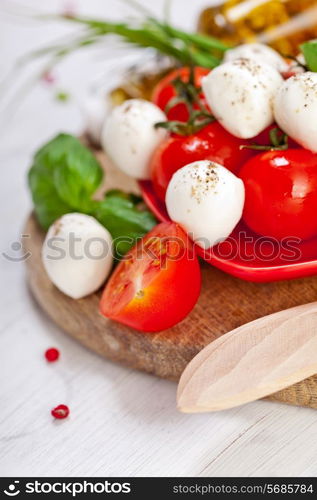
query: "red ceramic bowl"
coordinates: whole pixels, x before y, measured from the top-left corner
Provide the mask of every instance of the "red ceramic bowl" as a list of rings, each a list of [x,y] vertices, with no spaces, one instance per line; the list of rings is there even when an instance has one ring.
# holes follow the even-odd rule
[[[260,282],[264,282],[298,278],[317,274],[317,237],[307,241],[303,241],[295,238],[286,239],[282,242],[262,237],[251,231],[242,221],[234,230],[227,240],[210,249],[205,250],[196,245],[198,254],[207,262],[224,271],[236,277],[246,280]],[[150,181],[143,181],[139,183],[145,203],[160,221],[166,221],[170,220],[165,206],[156,196]]]

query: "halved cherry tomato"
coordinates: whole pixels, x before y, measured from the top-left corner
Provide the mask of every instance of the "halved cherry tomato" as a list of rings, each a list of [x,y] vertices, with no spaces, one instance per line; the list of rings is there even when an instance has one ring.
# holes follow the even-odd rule
[[[201,284],[201,274],[198,260],[192,245],[184,231],[176,223],[166,222],[158,225],[137,244],[125,257],[117,267],[106,286],[101,299],[100,309],[102,314],[107,317],[141,331],[152,332],[161,331],[173,326],[185,318],[194,306],[199,296]]]
[[[240,171],[240,176],[245,186],[246,197],[243,217],[247,225],[256,232],[262,235],[280,239],[286,237],[295,237],[303,239],[309,239],[317,234],[317,155],[307,150],[301,149],[290,149],[285,151],[271,151],[260,154],[247,162]]]
[[[174,135],[166,139],[158,148],[153,155],[150,166],[151,172],[151,177],[154,189],[158,197],[164,201],[167,187],[170,180],[174,173],[183,166],[196,161],[205,160],[213,161],[223,165],[231,171],[236,174],[242,165],[258,152],[247,149],[240,149],[241,144],[249,144],[249,141],[239,139],[233,136],[228,132],[217,122],[212,123],[193,135],[187,136],[178,136]]]
[[[164,77],[156,86],[153,92],[152,99],[153,102],[165,112],[167,104],[177,95],[175,89],[172,83],[175,79],[179,78],[185,82],[189,82],[190,70],[188,67],[183,67],[173,71]],[[169,120],[175,120],[187,122],[189,118],[188,110],[185,104],[180,103],[168,110],[167,116]],[[202,78],[210,73],[210,69],[196,66],[194,70],[195,87],[200,88],[201,86]],[[204,105],[207,106],[207,104],[202,93],[200,97]]]

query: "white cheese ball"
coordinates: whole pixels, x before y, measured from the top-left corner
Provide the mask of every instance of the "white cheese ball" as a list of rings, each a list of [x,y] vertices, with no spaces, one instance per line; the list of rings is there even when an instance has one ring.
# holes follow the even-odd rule
[[[227,169],[219,164],[208,161],[199,161],[190,164],[176,171],[169,184],[166,195],[166,203],[168,214],[173,221],[179,223],[194,241],[204,249],[211,247],[227,238],[233,230],[241,218],[244,204],[244,185],[242,181]]]
[[[285,81],[276,94],[274,101],[274,111],[275,119],[280,128],[297,142],[305,148],[317,153],[317,73],[311,72],[307,72],[292,77]]]
[[[264,44],[258,43],[246,43],[233,48],[226,51],[224,57],[223,62],[231,62],[237,59],[244,58],[251,59],[258,63],[265,63],[275,68],[277,71],[282,72],[287,71],[289,65],[279,53],[270,47]]]
[[[273,111],[273,98],[278,89],[283,84],[283,79],[278,71],[265,63],[260,64],[248,59],[237,59],[237,60],[223,64],[212,70],[202,81],[203,90],[210,108],[223,127],[236,137],[245,139],[254,137],[274,122]]]
[[[47,233],[42,249],[42,260],[47,274],[56,287],[65,294],[75,299],[84,297],[98,290],[108,276],[113,265],[112,248],[112,239],[110,233],[93,217],[78,213],[71,213],[63,216],[52,224]]]
[[[167,117],[162,110],[152,103],[141,99],[130,99],[114,109],[105,123],[102,133],[101,140],[103,148],[115,165],[125,173],[134,178],[139,179],[150,179],[150,173],[149,165],[151,157],[158,146],[168,134],[166,130],[154,127],[155,123],[167,121]]]

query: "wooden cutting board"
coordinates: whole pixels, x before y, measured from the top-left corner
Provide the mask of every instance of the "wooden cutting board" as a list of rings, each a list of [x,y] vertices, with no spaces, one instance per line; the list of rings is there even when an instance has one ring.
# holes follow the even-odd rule
[[[32,253],[26,262],[29,286],[38,303],[59,327],[87,347],[108,359],[125,364],[130,367],[173,380],[178,380],[187,363],[205,346],[221,335],[239,326],[265,315],[298,305],[315,301],[317,297],[317,276],[298,280],[270,283],[251,283],[234,278],[202,262],[202,274],[203,280],[201,296],[194,310],[182,323],[164,332],[153,334],[140,333],[106,319],[99,314],[99,293],[76,301],[59,292],[48,278],[42,265],[40,253],[44,235],[32,214],[24,227],[24,234],[28,234],[30,238],[23,238],[26,251]],[[317,375],[271,396],[270,399],[292,404],[317,408]],[[101,153],[97,154],[107,170],[107,187],[126,186],[126,179],[114,172]],[[129,188],[137,192],[137,187],[130,182]]]

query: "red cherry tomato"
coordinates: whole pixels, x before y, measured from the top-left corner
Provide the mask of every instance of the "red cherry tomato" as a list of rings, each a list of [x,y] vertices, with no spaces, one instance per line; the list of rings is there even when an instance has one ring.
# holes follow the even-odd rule
[[[199,296],[201,283],[201,277],[198,259],[194,252],[193,247],[186,234],[176,223],[166,222],[158,225],[135,246],[125,257],[117,267],[106,286],[101,299],[100,309],[102,314],[107,317],[141,331],[152,332],[161,331],[173,326],[185,318],[194,306]]]
[[[301,149],[291,149],[286,151],[271,151],[260,154],[247,162],[240,171],[240,176],[245,185],[246,197],[243,217],[247,225],[256,232],[262,235],[280,239],[286,237],[295,237],[307,240],[317,234],[317,155],[307,150]]]
[[[238,139],[227,132],[218,122],[214,122],[193,135],[187,136],[178,136],[174,135],[164,141],[155,152],[152,158],[150,167],[152,180],[154,189],[158,197],[164,201],[167,187],[170,180],[173,175],[177,170],[186,165],[193,162],[203,160],[210,160],[218,163],[224,166],[236,174],[242,165],[258,152],[247,149],[240,149],[241,144],[248,144],[250,141]]]
[[[283,78],[286,80],[292,77],[293,76],[295,76],[300,73],[306,71],[298,65],[292,60],[288,59],[285,59],[285,60],[288,64],[288,68],[287,68],[281,73]]]
[[[165,112],[166,107],[172,98],[176,97],[176,92],[172,82],[177,78],[181,78],[182,81],[187,82],[189,81],[190,74],[190,70],[187,66],[173,71],[164,77],[156,86],[153,92],[152,99],[153,102]],[[175,120],[187,122],[189,118],[188,110],[185,104],[180,103],[170,109],[167,114],[168,120]],[[195,67],[194,69],[195,87],[200,88],[201,86],[202,78],[208,74],[209,74],[210,70],[202,67]],[[204,105],[207,106],[202,93],[200,96]]]

